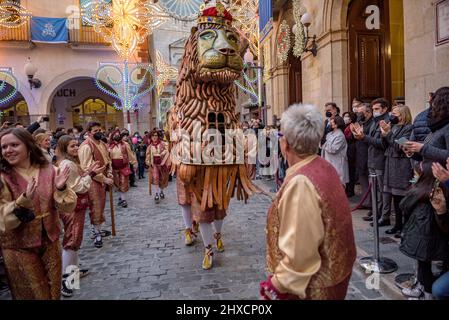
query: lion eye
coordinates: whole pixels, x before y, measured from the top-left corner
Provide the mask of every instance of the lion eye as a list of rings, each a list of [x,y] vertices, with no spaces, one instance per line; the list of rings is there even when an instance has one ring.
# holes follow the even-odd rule
[[[212,31],[207,31],[203,33],[199,36],[204,40],[207,40],[211,39],[215,37],[215,33]]]
[[[229,40],[233,42],[238,42],[238,41],[237,37],[233,34],[229,34],[228,37]]]

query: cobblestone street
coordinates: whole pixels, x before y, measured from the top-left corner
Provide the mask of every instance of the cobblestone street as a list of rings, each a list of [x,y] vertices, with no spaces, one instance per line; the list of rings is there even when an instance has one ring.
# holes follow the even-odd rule
[[[80,290],[76,290],[73,299],[154,299],[258,299],[259,282],[266,278],[265,269],[265,225],[267,209],[272,201],[266,195],[257,195],[250,199],[247,205],[233,201],[223,229],[223,239],[226,250],[222,253],[215,253],[213,270],[206,271],[202,270],[203,247],[199,237],[194,247],[186,247],[183,243],[183,222],[181,212],[176,200],[175,183],[170,183],[165,200],[156,206],[153,199],[148,194],[147,180],[138,180],[138,188],[132,188],[128,196],[128,209],[116,208],[117,237],[104,238],[104,246],[100,249],[94,248],[90,235],[90,228],[86,227],[83,245],[80,251],[80,260],[83,268],[89,268],[90,274],[85,278],[81,279]],[[400,298],[400,296],[391,296],[392,289],[390,285],[387,291],[368,290],[365,285],[366,277],[356,263],[347,297],[351,300]],[[354,215],[356,234],[369,247],[372,243],[367,231],[369,225],[362,226],[357,222],[362,215]],[[268,191],[271,183],[259,180],[258,185]],[[110,222],[110,210],[106,210],[107,221]],[[0,299],[9,299],[6,294]],[[107,222],[106,228],[110,230],[110,226]]]

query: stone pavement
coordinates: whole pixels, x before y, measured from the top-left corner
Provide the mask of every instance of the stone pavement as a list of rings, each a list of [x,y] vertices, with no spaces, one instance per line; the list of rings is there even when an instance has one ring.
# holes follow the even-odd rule
[[[81,280],[80,288],[71,299],[258,299],[259,281],[266,279],[265,266],[265,225],[267,210],[271,203],[271,199],[264,195],[255,195],[246,205],[233,200],[230,207],[230,212],[223,229],[223,239],[226,250],[222,253],[215,253],[213,270],[206,271],[201,269],[203,247],[199,238],[195,247],[186,247],[183,243],[183,222],[181,212],[176,200],[175,183],[171,182],[166,192],[166,199],[157,205],[148,194],[147,180],[138,180],[138,188],[132,188],[128,196],[128,209],[116,208],[117,237],[104,238],[104,247],[100,249],[94,248],[90,235],[90,228],[85,228],[85,235],[80,254],[80,260],[83,268],[88,268],[91,273]],[[398,299],[402,297],[392,284],[390,276],[381,278],[380,290],[367,290],[366,283],[366,276],[356,263],[351,281],[347,299],[351,300],[372,299]],[[354,213],[355,231],[360,257],[372,252],[372,242],[369,224],[360,221],[364,213]],[[397,249],[397,242],[383,241],[382,252],[394,259],[401,255]],[[401,258],[398,262],[402,271],[409,270],[413,264]],[[257,184],[267,191],[270,189],[270,182],[258,181]],[[0,299],[8,299],[9,295],[2,295]],[[109,223],[109,208],[106,214]],[[105,226],[110,230],[110,224]]]

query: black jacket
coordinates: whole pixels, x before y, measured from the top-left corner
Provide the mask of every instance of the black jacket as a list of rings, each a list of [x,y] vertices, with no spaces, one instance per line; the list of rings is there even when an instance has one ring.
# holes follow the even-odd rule
[[[368,153],[368,168],[370,168],[383,171],[385,168],[385,153],[386,147],[384,143],[382,138],[381,131],[379,123],[381,120],[388,121],[389,117],[389,113],[385,113],[385,114],[379,117],[375,118],[370,127],[368,135],[365,136],[364,140],[369,144]]]
[[[382,139],[387,147],[385,154],[386,158],[384,176],[384,185],[396,189],[407,190],[410,185],[410,181],[413,177],[413,171],[411,161],[405,154],[398,144],[394,141],[404,138],[409,139],[412,131],[413,126],[411,125],[400,126],[396,125],[392,129],[390,133]]]
[[[356,142],[356,159],[357,171],[359,175],[368,175],[368,155],[369,143],[365,140],[360,140]],[[370,118],[368,121],[359,123],[363,126],[363,128],[365,136],[369,135],[369,131],[373,122],[373,118]]]
[[[433,208],[429,201],[424,202],[417,199],[413,192],[409,192],[401,203],[401,208],[407,216],[408,213],[411,217],[403,229],[403,235],[400,247],[400,251],[411,258],[421,261],[447,261],[449,258],[449,250],[448,237],[440,228]]]

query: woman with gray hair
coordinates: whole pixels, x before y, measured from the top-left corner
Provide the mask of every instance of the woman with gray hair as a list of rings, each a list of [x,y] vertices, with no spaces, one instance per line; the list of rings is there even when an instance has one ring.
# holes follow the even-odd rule
[[[267,265],[272,275],[260,285],[260,293],[264,299],[298,299],[341,300],[345,298],[356,255],[351,215],[348,201],[336,170],[328,162],[317,155],[318,150],[324,127],[324,119],[314,106],[306,105],[293,105],[283,114],[281,122],[280,145],[282,154],[289,164],[285,180],[268,214],[267,229]]]

